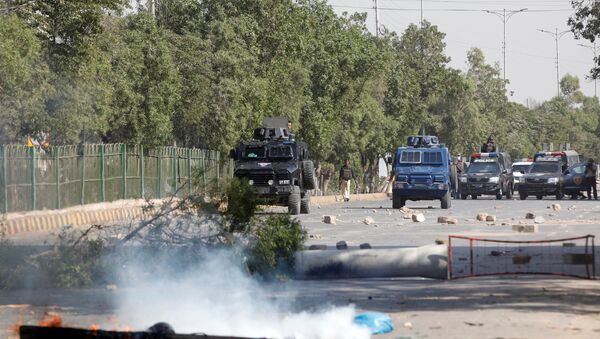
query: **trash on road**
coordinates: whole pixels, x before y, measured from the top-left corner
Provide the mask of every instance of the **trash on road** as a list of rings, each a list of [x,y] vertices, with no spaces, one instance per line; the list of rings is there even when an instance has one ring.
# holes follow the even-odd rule
[[[394,328],[391,318],[387,315],[383,313],[375,312],[365,312],[359,314],[355,316],[354,321],[355,324],[361,326],[369,328],[372,334],[381,334],[393,332]]]

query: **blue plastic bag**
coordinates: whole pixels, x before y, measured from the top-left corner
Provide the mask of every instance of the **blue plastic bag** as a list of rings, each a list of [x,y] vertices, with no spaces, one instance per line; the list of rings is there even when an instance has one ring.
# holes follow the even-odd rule
[[[382,313],[376,312],[365,312],[359,314],[355,316],[354,320],[354,324],[365,327],[369,328],[369,329],[373,335],[378,334],[382,334],[392,332],[394,328],[391,318],[387,315]]]

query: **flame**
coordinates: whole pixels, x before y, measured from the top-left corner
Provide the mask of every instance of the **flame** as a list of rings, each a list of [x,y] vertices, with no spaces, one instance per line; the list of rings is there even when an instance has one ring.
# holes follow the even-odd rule
[[[96,324],[92,324],[89,328],[90,331],[94,331],[94,332],[99,330],[100,329],[100,325]]]
[[[62,325],[62,320],[60,316],[56,313],[52,312],[47,312],[49,313],[46,313],[45,317],[42,321],[38,323],[39,326],[50,327],[61,327]]]
[[[22,320],[18,320],[17,322],[10,326],[9,327],[9,331],[13,333],[18,335],[20,331],[20,327],[22,326],[23,322]]]

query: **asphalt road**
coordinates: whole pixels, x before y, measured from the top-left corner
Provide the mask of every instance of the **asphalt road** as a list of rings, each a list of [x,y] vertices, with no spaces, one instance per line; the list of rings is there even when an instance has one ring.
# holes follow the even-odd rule
[[[389,338],[600,338],[600,285],[597,281],[571,278],[527,276],[502,276],[444,281],[417,278],[403,279],[360,279],[305,281],[289,281],[262,287],[266,299],[291,306],[295,312],[327,309],[332,306],[355,305],[358,310],[380,311],[390,315],[396,327],[393,333],[376,337]],[[403,213],[391,209],[391,201],[351,202],[322,207],[314,206],[311,214],[299,216],[309,235],[308,245],[323,244],[334,246],[337,241],[346,240],[351,247],[367,242],[375,247],[418,246],[432,243],[437,239],[446,239],[449,234],[512,240],[540,240],[600,234],[600,201],[560,201],[561,210],[557,212],[547,208],[557,200],[500,201],[481,198],[477,200],[455,200],[451,209],[441,210],[438,202],[409,202],[408,207],[424,214],[426,220],[420,224],[404,218]],[[49,310],[62,315],[67,325],[84,326],[99,324],[105,328],[114,328],[117,301],[135,292],[117,285],[116,289],[20,291],[0,291],[0,337],[10,336],[9,327],[17,322],[36,323]],[[519,233],[512,231],[512,224],[526,223],[525,214],[529,212],[545,218],[537,233]],[[498,221],[489,224],[475,220],[478,212],[485,212],[496,216]],[[457,225],[437,224],[437,216],[450,216],[459,220]],[[336,215],[336,225],[323,224],[323,215]],[[152,297],[142,299],[149,309],[158,308]],[[363,221],[369,216],[374,222],[368,226]],[[171,291],[163,289],[155,293],[168,295]],[[148,325],[160,320],[148,318]],[[43,239],[38,233],[31,238]],[[202,291],[202,283],[196,287]]]

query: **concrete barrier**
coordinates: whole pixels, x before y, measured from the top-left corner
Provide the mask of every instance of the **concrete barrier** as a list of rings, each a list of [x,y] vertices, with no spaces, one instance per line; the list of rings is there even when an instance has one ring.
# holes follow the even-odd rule
[[[0,216],[0,235],[10,236],[19,233],[57,230],[66,225],[70,225],[74,227],[80,227],[95,224],[107,224],[131,220],[144,220],[149,214],[143,209],[147,204],[147,200],[139,199],[132,199],[110,202],[75,206],[59,210],[47,210],[11,213]],[[374,201],[388,198],[385,193],[376,193],[374,194],[356,194],[351,196],[353,201]],[[330,205],[342,201],[339,195],[340,201],[336,200],[336,196],[312,196],[311,203],[321,205]],[[151,200],[155,206],[159,206],[163,200]]]
[[[387,249],[336,250],[322,250],[302,251],[296,252],[295,267],[295,274],[298,279],[349,278],[403,277],[419,277],[439,279],[448,279],[448,250],[447,245],[427,245],[422,247]]]

